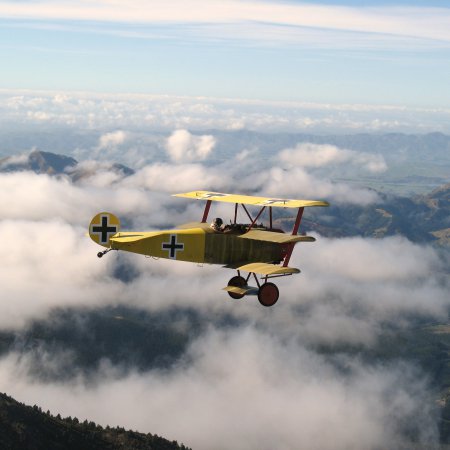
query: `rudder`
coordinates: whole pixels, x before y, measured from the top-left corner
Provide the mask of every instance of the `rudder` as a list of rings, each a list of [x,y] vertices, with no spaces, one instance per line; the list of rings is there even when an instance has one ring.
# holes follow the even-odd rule
[[[114,215],[110,213],[106,212],[101,212],[96,215],[91,221],[89,227],[89,235],[92,240],[96,243],[102,246],[106,247],[110,247],[110,238],[120,231],[120,220]]]

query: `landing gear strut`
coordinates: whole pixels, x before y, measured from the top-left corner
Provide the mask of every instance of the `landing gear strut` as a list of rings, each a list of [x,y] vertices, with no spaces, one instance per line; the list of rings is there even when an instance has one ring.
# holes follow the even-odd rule
[[[243,288],[241,289],[237,289],[235,293],[231,288],[230,290],[226,289],[230,297],[234,299],[240,299],[247,295],[257,295],[259,303],[266,307],[271,307],[279,300],[279,291],[277,286],[273,283],[267,281],[267,277],[262,278],[265,282],[261,284],[257,277],[256,273],[250,273],[247,278],[242,277],[238,271],[238,275],[231,278],[228,283],[228,287]],[[256,281],[257,287],[252,287],[248,286],[248,281],[251,275],[253,275]]]
[[[107,249],[103,251],[97,253],[97,257],[100,258],[101,258],[107,253],[112,250],[114,249]]]

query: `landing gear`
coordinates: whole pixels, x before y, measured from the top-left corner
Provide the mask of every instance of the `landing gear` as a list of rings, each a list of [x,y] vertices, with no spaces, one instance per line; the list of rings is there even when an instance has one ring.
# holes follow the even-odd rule
[[[228,283],[228,286],[242,287],[246,285],[247,283],[246,279],[241,276],[238,275],[231,278]],[[240,294],[232,292],[228,292],[229,296],[234,299],[239,299],[243,298],[245,294]]]
[[[258,299],[261,305],[268,307],[273,306],[278,300],[279,296],[279,292],[278,288],[275,284],[270,282],[266,282],[260,286],[258,293]]]
[[[255,272],[250,272],[247,278],[242,277],[238,270],[238,275],[231,278],[228,283],[227,287],[224,288],[232,299],[241,299],[245,296],[257,296],[259,303],[265,307],[271,307],[279,300],[279,289],[274,283],[268,282],[268,276],[263,277],[261,283]],[[248,283],[249,279],[253,275],[256,283],[256,287],[249,286]]]

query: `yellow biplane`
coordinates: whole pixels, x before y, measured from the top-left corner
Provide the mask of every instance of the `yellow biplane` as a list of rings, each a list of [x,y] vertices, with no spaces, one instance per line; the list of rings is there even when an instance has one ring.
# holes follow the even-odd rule
[[[170,230],[143,232],[120,232],[120,220],[111,213],[103,212],[96,215],[91,221],[89,228],[89,234],[92,240],[107,249],[96,254],[100,258],[110,250],[121,250],[149,256],[198,263],[219,264],[225,267],[237,270],[237,275],[231,278],[224,289],[233,299],[239,299],[247,295],[257,295],[259,302],[264,306],[272,306],[278,301],[279,291],[276,285],[267,280],[299,273],[299,269],[288,266],[295,244],[299,242],[312,242],[316,240],[312,237],[298,234],[304,208],[318,206],[330,206],[326,201],[298,200],[249,196],[203,191],[187,192],[173,196],[206,201],[201,222],[191,222]],[[273,226],[272,208],[298,208],[295,222],[291,233],[287,234]],[[210,225],[207,221],[212,201],[234,203],[234,218],[228,225],[224,225],[222,219],[216,218]],[[244,224],[237,222],[238,210],[240,205],[250,221]],[[252,217],[246,205],[251,205],[259,207],[256,217]],[[268,224],[257,223],[264,211],[268,211]],[[255,287],[249,286],[248,282],[253,274],[256,283]],[[240,272],[249,273],[245,278]]]

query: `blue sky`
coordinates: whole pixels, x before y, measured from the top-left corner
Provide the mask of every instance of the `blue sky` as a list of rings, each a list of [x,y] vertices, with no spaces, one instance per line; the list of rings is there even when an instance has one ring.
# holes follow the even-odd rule
[[[0,57],[3,62],[0,77],[0,89],[73,90],[104,92],[121,92],[273,100],[286,100],[331,103],[386,104],[439,108],[449,106],[450,98],[450,1],[317,1],[313,2],[252,0],[179,0],[127,2],[123,0],[63,1],[37,0],[16,2],[0,2]]]

